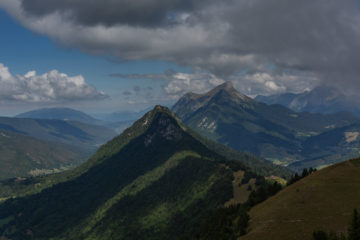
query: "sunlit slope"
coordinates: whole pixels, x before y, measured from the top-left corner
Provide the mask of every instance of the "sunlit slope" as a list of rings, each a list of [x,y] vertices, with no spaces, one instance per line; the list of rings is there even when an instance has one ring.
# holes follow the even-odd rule
[[[242,239],[247,240],[258,240],[262,239],[271,240],[300,240],[311,239],[313,230],[338,231],[345,232],[348,225],[348,220],[351,213],[354,208],[360,208],[360,159],[340,163],[324,169],[313,174],[290,186],[268,200],[253,208],[250,212],[251,220],[250,229],[250,233]]]

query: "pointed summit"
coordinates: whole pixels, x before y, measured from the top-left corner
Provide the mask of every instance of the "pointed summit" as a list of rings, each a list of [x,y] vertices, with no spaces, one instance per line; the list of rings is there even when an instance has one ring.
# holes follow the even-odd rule
[[[208,92],[203,94],[187,93],[173,106],[172,110],[179,118],[183,120],[189,117],[190,113],[194,112],[203,107],[214,101],[219,101],[225,104],[233,104],[238,105],[244,107],[248,107],[256,103],[254,100],[239,92],[235,89],[230,81],[228,81],[216,87]]]
[[[255,101],[245,95],[236,90],[233,85],[232,82],[228,81],[226,81],[226,82],[218,86],[212,90],[207,93],[206,95],[213,97],[220,92],[226,92],[229,96],[230,94],[231,99],[228,99],[238,103],[249,102],[253,102]]]
[[[215,89],[224,89],[230,91],[236,91],[231,81],[227,81],[222,84],[217,86]]]

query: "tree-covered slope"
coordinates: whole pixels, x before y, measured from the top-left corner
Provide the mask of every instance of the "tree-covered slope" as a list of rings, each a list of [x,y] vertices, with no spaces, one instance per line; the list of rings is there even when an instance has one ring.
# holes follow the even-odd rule
[[[52,186],[44,189],[39,193],[5,201],[0,206],[0,234],[11,239],[168,239],[180,239],[189,234],[207,218],[211,212],[224,204],[233,197],[233,182],[235,172],[248,171],[240,161],[230,161],[211,150],[191,135],[188,131],[170,111],[158,105],[154,110],[148,113],[122,134],[100,148],[96,154],[84,164],[74,170],[45,177],[40,184]]]
[[[250,232],[241,239],[248,240],[256,240],[260,239],[275,240],[295,240],[312,239],[312,233],[317,230],[340,232],[346,232],[350,217],[354,208],[360,208],[360,158],[348,161],[342,162],[316,172],[286,188],[273,197],[253,208],[250,212]]]

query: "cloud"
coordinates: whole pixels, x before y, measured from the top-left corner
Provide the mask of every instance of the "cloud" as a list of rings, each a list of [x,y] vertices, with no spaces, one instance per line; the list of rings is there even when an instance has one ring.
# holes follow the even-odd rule
[[[34,71],[30,71],[23,76],[21,75],[12,75],[7,67],[0,62],[0,100],[12,102],[31,102],[35,103],[48,102],[56,102],[71,101],[90,100],[103,99],[108,96],[104,93],[97,90],[92,86],[86,83],[84,78],[80,75],[71,77],[64,73],[61,73],[55,70],[39,75]]]
[[[132,95],[133,94],[129,91],[123,91],[123,95],[128,96]]]
[[[226,0],[222,1],[206,0],[141,0],[137,1],[125,0],[108,0],[104,1],[86,0],[1,0],[0,6],[25,26],[33,31],[50,36],[56,42],[66,47],[74,47],[91,54],[114,57],[120,60],[141,60],[145,59],[169,61],[185,66],[191,66],[196,72],[207,71],[220,79],[229,80],[233,79],[241,72],[245,70],[251,75],[266,73],[273,75],[273,83],[264,82],[266,88],[281,90],[282,80],[278,77],[292,75],[286,73],[295,71],[300,78],[312,80],[314,76],[324,82],[344,87],[359,88],[360,60],[360,16],[357,0],[304,0],[300,1],[276,0]],[[267,72],[266,67],[269,63],[274,65],[278,71]],[[247,78],[238,78],[239,84]],[[181,87],[174,84],[173,91]],[[309,77],[301,77],[307,73]]]
[[[199,93],[207,91],[220,84],[224,83],[224,80],[221,79],[210,73],[201,72],[191,73],[186,73],[174,72],[173,70],[169,70],[162,74],[117,74],[113,75],[123,78],[132,79],[147,79],[155,81],[159,81],[160,80],[164,82],[163,87],[166,94],[172,99],[178,98],[187,92],[195,92]],[[150,87],[148,87],[143,90],[150,91],[154,90]],[[137,90],[134,88],[135,92]],[[140,88],[137,89],[140,91]]]
[[[137,93],[139,93],[141,91],[141,87],[136,85],[136,86],[133,87],[133,90]]]
[[[41,0],[27,0],[22,2],[22,6],[28,14],[35,16],[44,16],[58,12],[67,16],[72,20],[83,25],[94,25],[101,24],[109,26],[120,24],[124,24],[138,26],[155,26],[163,24],[170,24],[176,22],[176,18],[189,11],[193,11],[198,5],[199,0],[139,0],[135,1],[129,0],[108,0],[104,1],[92,0],[79,0],[75,1],[71,0],[49,0],[45,1]],[[208,1],[199,1],[202,2],[210,2]]]
[[[226,81],[231,81],[238,90],[244,94],[251,95],[268,95],[287,92],[301,92],[308,89],[311,89],[318,85],[320,81],[317,76],[297,71],[287,72],[279,72],[275,69],[269,69],[258,72],[245,72],[233,76],[226,79]],[[148,79],[154,81],[163,81],[163,89],[168,96],[172,99],[177,99],[187,92],[202,93],[206,92],[219,85],[225,82],[225,80],[211,73],[202,71],[203,72],[187,73],[176,72],[169,70],[161,74],[114,74],[114,76],[129,79]]]

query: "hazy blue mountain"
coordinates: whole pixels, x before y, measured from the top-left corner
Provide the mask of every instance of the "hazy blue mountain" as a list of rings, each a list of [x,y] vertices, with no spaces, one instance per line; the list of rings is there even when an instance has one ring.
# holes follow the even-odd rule
[[[303,143],[304,155],[312,156],[302,161],[293,163],[288,166],[295,170],[300,171],[305,168],[316,166],[325,167],[331,164],[341,161],[346,160],[360,156],[360,123],[358,122],[353,124],[346,126],[338,128],[334,128],[327,131],[318,135],[307,138]]]
[[[51,173],[63,170],[78,165],[83,162],[86,158],[85,154],[75,148],[39,140],[35,138],[25,135],[6,130],[0,129],[0,180],[17,177],[25,177]]]
[[[359,116],[360,112],[358,106],[344,95],[341,91],[333,87],[325,86],[319,86],[310,91],[306,91],[302,93],[297,94],[291,93],[287,93],[275,95],[267,96],[263,96],[259,95],[254,99],[268,104],[280,104],[298,112],[303,112],[305,111],[317,113],[334,113],[344,111],[354,112],[353,113]]]
[[[0,129],[11,131],[36,138],[40,140],[64,144],[88,151],[93,152],[100,146],[116,135],[114,131],[108,128],[101,126],[88,124],[76,121],[53,120],[47,119],[14,118],[6,117],[0,117]]]
[[[311,152],[304,148],[304,141],[308,138],[336,128],[347,126],[360,120],[350,113],[326,114],[299,113],[280,105],[268,105],[254,100],[240,93],[229,83],[225,83],[204,94],[199,94],[189,93],[185,95],[176,103],[172,109],[176,115],[180,117],[186,124],[201,134],[237,150],[250,152],[270,160],[278,164],[286,165],[296,161],[299,161],[313,157],[316,152]],[[321,157],[327,158],[326,154]]]
[[[18,118],[44,119],[64,120],[67,121],[77,121],[85,123],[92,124],[102,125],[105,123],[102,121],[94,118],[89,115],[84,113],[80,111],[69,108],[44,108],[40,109],[34,110],[23,113],[22,113],[16,116]]]
[[[44,239],[181,239],[188,237],[194,238],[193,231],[198,230],[201,225],[212,213],[230,201],[245,201],[250,193],[249,184],[251,178],[258,184],[264,183],[265,179],[250,172],[242,163],[242,159],[229,160],[206,146],[185,126],[166,108],[157,106],[117,137],[100,148],[97,153],[84,164],[74,170],[46,177],[39,180],[35,179],[27,182],[28,186],[41,186],[44,181],[49,187],[36,194],[9,200],[0,204],[0,235],[13,240]],[[241,196],[235,196],[233,192],[242,189]],[[232,183],[236,176],[238,182]],[[248,175],[247,181],[241,181]]]
[[[88,124],[76,121],[51,120],[37,119],[0,117],[0,179],[15,177],[25,177],[31,175],[43,174],[60,171],[66,169],[76,166],[83,162],[95,152],[100,146],[113,138],[117,134],[108,128],[101,126]]]

